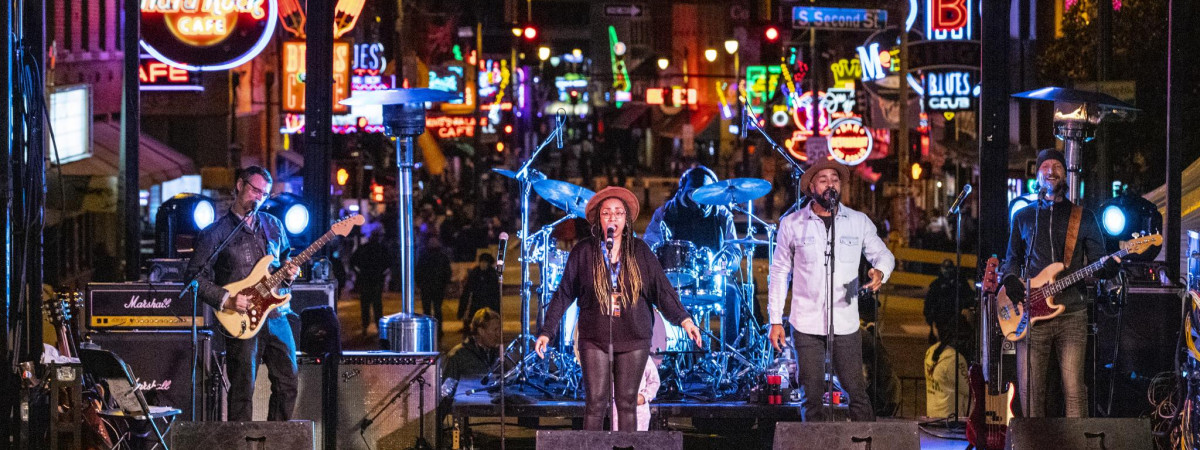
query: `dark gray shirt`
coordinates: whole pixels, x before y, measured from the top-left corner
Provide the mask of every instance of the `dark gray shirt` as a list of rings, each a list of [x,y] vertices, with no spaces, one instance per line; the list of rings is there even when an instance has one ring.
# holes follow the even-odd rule
[[[211,267],[203,266],[213,252],[220,244],[237,226],[240,218],[231,211],[216,222],[201,232],[196,242],[195,251],[189,263],[187,273],[189,277],[197,273],[201,273],[197,280],[200,299],[218,310],[226,294],[223,285],[246,278],[261,258],[269,254],[276,259],[271,266],[273,271],[281,266],[280,258],[281,253],[289,248],[288,238],[284,232],[280,221],[272,215],[262,212],[256,213],[254,225],[243,226],[214,260]],[[286,304],[279,309],[286,308]]]
[[[1066,237],[1073,203],[1065,199],[1051,205],[1049,201],[1035,203],[1018,211],[1014,216],[1011,226],[1006,259],[1000,271],[1006,276],[1024,277],[1023,270],[1028,256],[1028,275],[1031,279],[1052,263],[1064,261]],[[1065,276],[1105,256],[1104,240],[1096,216],[1092,211],[1085,208],[1082,213],[1075,248],[1068,267],[1059,277]],[[1086,307],[1086,294],[1083,282],[1066,289],[1054,298],[1055,303],[1066,306],[1066,313],[1082,310]],[[1098,272],[1096,276],[1101,278],[1108,276]]]

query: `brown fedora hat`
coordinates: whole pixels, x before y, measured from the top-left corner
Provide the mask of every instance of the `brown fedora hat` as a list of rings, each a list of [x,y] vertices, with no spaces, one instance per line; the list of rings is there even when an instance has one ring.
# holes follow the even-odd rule
[[[622,187],[614,186],[609,186],[595,193],[586,205],[586,211],[587,219],[591,221],[595,213],[606,199],[613,198],[617,198],[623,201],[628,209],[627,214],[627,218],[630,223],[637,219],[640,209],[640,205],[635,195],[630,191]]]
[[[809,186],[812,178],[824,169],[835,169],[839,175],[839,179],[846,183],[849,177],[849,169],[845,165],[829,159],[821,159],[806,170],[802,175],[800,179],[800,188],[802,193],[806,195],[812,195],[809,191]]]

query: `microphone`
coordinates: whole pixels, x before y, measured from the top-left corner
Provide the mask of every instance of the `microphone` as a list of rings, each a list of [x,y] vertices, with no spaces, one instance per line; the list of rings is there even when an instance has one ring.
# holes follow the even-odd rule
[[[965,184],[957,197],[952,204],[947,213],[947,217],[954,214],[959,214],[961,206],[973,189],[970,183]]]
[[[561,113],[556,113],[556,144],[558,149],[563,149],[563,129],[565,124],[565,120]]]
[[[607,249],[611,251],[614,245],[614,241],[615,225],[610,225],[607,229],[606,234],[605,245]]]
[[[501,277],[503,276],[505,262],[505,258],[508,236],[507,232],[501,232],[499,235],[499,244],[496,261],[497,261],[497,270]]]

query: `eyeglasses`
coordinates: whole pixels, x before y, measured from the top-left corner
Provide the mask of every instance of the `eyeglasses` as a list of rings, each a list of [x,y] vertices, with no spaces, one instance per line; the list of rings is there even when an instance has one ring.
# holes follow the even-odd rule
[[[626,217],[627,212],[623,211],[601,211],[599,215],[603,218],[616,217]]]
[[[256,197],[261,198],[266,197],[270,192],[258,188],[252,184],[248,182],[243,182],[243,184],[249,188],[251,193],[253,193]]]

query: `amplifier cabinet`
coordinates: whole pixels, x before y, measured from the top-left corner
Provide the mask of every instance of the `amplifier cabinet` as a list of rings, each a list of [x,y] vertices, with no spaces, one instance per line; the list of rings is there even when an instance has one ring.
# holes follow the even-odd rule
[[[183,287],[183,283],[157,283],[135,282],[133,283],[91,283],[87,284],[86,303],[87,326],[91,329],[143,329],[150,328],[185,329],[190,328],[194,297],[191,292],[181,299],[179,295]],[[196,324],[200,327],[205,327],[214,322],[211,307],[201,301],[197,306]]]
[[[297,282],[292,285],[291,290],[292,298],[289,303],[292,310],[298,314],[306,308],[314,306],[329,306],[336,309],[336,302],[335,295],[337,284],[334,282]]]
[[[91,343],[115,354],[127,363],[150,404],[156,406],[170,406],[182,410],[178,420],[191,420],[192,399],[191,394],[191,335],[190,331],[161,330],[157,331],[96,331],[89,333]],[[196,375],[197,419],[215,418],[218,403],[214,402],[215,394],[210,394],[208,388],[216,385],[208,383],[211,366],[212,331],[202,330],[198,333],[197,350],[200,359]]]
[[[314,421],[317,447],[322,449],[326,434],[336,427],[334,447],[341,450],[358,449],[411,448],[421,435],[421,419],[424,419],[424,440],[437,448],[438,419],[435,411],[440,398],[438,381],[439,361],[437,353],[413,353],[348,351],[338,360],[336,374],[330,379],[326,379],[323,365],[329,362],[314,357],[302,356],[298,358],[299,368],[298,397],[293,419]],[[254,406],[254,420],[264,420],[271,386],[261,365],[256,382]],[[337,387],[337,423],[331,425],[323,420],[322,386],[327,383]]]

